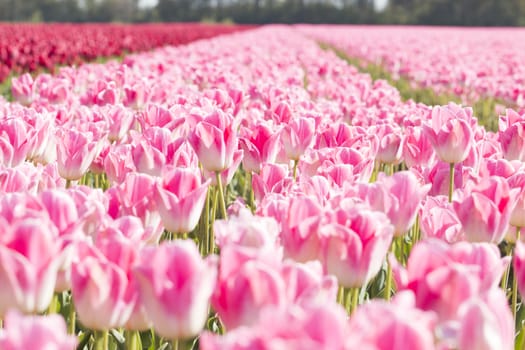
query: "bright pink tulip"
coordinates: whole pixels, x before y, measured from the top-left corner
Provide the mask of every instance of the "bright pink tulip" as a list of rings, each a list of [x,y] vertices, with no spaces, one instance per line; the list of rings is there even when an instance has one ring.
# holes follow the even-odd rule
[[[347,287],[360,287],[366,284],[381,268],[393,238],[394,230],[388,219],[383,213],[371,211],[366,209],[345,208],[335,212],[337,223],[322,226],[323,239],[325,247],[323,261],[327,272],[336,276],[340,285]]]
[[[444,106],[437,106],[432,109],[430,124],[423,126],[426,135],[432,144],[439,158],[443,161],[449,163],[459,163],[466,159],[472,146],[474,139],[474,133],[470,124],[472,119],[472,108],[464,108],[453,103]]]
[[[505,236],[508,227],[511,214],[516,204],[519,189],[511,189],[506,179],[499,177],[491,177],[483,180],[480,184],[467,187],[462,198],[454,200],[453,205],[455,211],[461,223],[467,239],[472,242],[487,242],[500,243]]]
[[[305,117],[300,117],[291,120],[280,133],[282,145],[283,145],[287,158],[291,160],[298,160],[313,143],[315,134],[315,123],[314,119]]]
[[[435,314],[417,309],[413,294],[409,292],[403,292],[396,295],[392,303],[388,303],[382,300],[375,300],[358,308],[350,319],[348,332],[354,336],[348,338],[346,349],[402,350],[406,349],[421,350],[428,350],[435,349],[433,331],[437,322]]]
[[[66,325],[64,320],[60,315],[37,316],[23,316],[16,311],[10,311],[6,316],[4,322],[4,328],[0,332],[0,349],[5,350],[25,350],[29,349],[36,350],[72,350],[76,348],[77,340],[75,337],[67,334]]]
[[[201,184],[201,175],[199,169],[181,168],[174,168],[165,172],[161,183],[155,185],[155,201],[165,229],[173,233],[187,233],[192,231],[196,227],[205,203],[208,187],[208,183]]]
[[[194,337],[200,332],[204,325],[208,315],[208,303],[214,288],[217,271],[214,260],[210,258],[206,260],[202,259],[194,242],[178,240],[172,243],[162,244],[157,247],[147,247],[142,250],[140,260],[134,271],[140,286],[140,294],[148,316],[153,323],[153,327],[159,335],[169,339],[182,339]]]
[[[474,298],[464,303],[458,311],[460,323],[458,335],[459,340],[458,349],[467,350],[509,350],[514,349],[514,322],[511,311],[508,306],[507,298],[502,290],[497,288],[492,288],[479,298]]]
[[[70,129],[62,129],[57,132],[57,157],[58,169],[61,176],[67,180],[77,180],[81,178],[88,169],[91,164],[100,151],[101,143],[93,141],[93,136],[89,133],[78,132]]]
[[[188,136],[188,141],[195,151],[204,169],[214,172],[222,171],[230,167],[233,162],[234,153],[237,149],[238,145],[238,141],[237,134],[232,116],[216,111],[215,113],[199,122]]]

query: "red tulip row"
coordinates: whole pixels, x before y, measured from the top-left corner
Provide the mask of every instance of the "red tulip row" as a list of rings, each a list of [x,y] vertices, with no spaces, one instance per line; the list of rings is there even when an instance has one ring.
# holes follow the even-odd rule
[[[466,103],[473,103],[482,98],[496,98],[506,103],[521,108],[525,108],[525,31],[517,28],[454,28],[366,26],[329,26],[325,27],[301,26],[300,30],[313,38],[335,45],[353,57],[384,66],[394,77],[406,77],[418,86],[432,88],[437,92],[457,95]]]
[[[258,29],[128,56],[122,63],[86,64],[76,68],[61,68],[56,75],[24,76],[13,80],[13,104],[0,99],[0,224],[0,317],[5,321],[0,334],[0,349],[93,349],[126,348],[181,349],[441,349],[510,349],[521,346],[523,310],[520,293],[525,293],[525,247],[520,232],[525,223],[525,116],[510,110],[500,117],[500,130],[491,133],[479,125],[470,108],[452,104],[434,107],[402,101],[398,91],[384,81],[375,82],[291,27],[269,26]]]
[[[18,74],[22,72],[31,72],[43,69],[52,69],[57,65],[65,65],[76,64],[101,57],[120,56],[129,52],[143,51],[166,45],[176,45],[185,44],[195,40],[233,32],[249,28],[241,26],[188,23],[184,24],[148,24],[140,25],[108,24],[14,24],[0,23],[0,83],[11,74]]]

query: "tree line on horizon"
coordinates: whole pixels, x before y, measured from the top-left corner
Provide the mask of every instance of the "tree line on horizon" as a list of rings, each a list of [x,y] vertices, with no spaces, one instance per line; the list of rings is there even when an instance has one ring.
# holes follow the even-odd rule
[[[139,0],[0,0],[0,21],[65,22],[196,22],[201,21],[263,24],[274,23],[390,24],[437,25],[472,26],[525,26],[525,0],[388,0],[385,8],[377,9],[373,0],[158,0],[154,7],[141,7]]]

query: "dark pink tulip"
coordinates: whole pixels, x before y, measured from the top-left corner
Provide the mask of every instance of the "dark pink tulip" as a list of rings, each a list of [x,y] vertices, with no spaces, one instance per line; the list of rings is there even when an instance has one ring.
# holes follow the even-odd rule
[[[4,320],[4,327],[0,332],[0,349],[5,350],[24,350],[28,349],[39,350],[49,349],[58,350],[72,350],[76,348],[77,343],[77,339],[73,336],[67,334],[66,324],[63,318],[59,315],[37,316],[23,316],[16,311],[9,311]]]
[[[382,300],[375,300],[358,308],[349,320],[348,332],[354,336],[348,338],[346,349],[402,350],[406,349],[421,350],[428,350],[435,349],[433,331],[437,321],[435,314],[431,312],[425,312],[417,308],[413,294],[409,292],[402,292],[395,296],[392,303],[388,303]]]
[[[443,161],[449,163],[459,163],[466,159],[472,146],[474,139],[474,133],[471,126],[472,118],[472,108],[464,108],[453,103],[444,106],[437,106],[432,109],[431,120],[423,126],[426,135],[433,146],[438,157]]]
[[[340,285],[353,288],[363,286],[375,276],[382,266],[393,238],[394,229],[387,217],[382,212],[376,212],[363,208],[345,208],[334,212],[336,223],[322,226],[324,249],[323,263],[327,272],[336,276]]]
[[[229,115],[216,111],[216,113],[204,119],[198,123],[188,136],[188,141],[195,151],[204,169],[214,172],[222,171],[230,167],[233,162],[234,152],[237,150],[238,144],[237,132],[235,128],[233,118]]]
[[[291,160],[298,160],[313,143],[315,134],[315,122],[313,118],[304,117],[300,117],[291,120],[280,133],[282,144],[287,158]]]
[[[519,189],[511,189],[506,179],[499,177],[492,177],[482,180],[481,184],[468,186],[461,198],[454,200],[453,205],[455,211],[462,225],[462,227],[467,239],[472,242],[492,242],[497,244],[501,242],[505,236],[509,223],[510,218],[516,204]]]
[[[202,330],[208,315],[208,303],[215,286],[217,273],[215,261],[211,258],[202,259],[194,242],[178,240],[177,241],[155,247],[147,247],[142,250],[140,260],[134,271],[140,287],[140,294],[145,307],[147,316],[153,322],[153,327],[158,334],[169,339],[182,339],[194,337]]]
[[[201,175],[199,169],[183,168],[173,168],[164,172],[161,182],[155,185],[155,202],[163,224],[165,229],[173,233],[187,233],[192,231],[197,225],[205,203],[208,187],[208,183],[201,183]]]
[[[93,140],[92,134],[88,133],[79,132],[69,129],[62,129],[57,132],[57,162],[60,175],[67,180],[77,180],[81,178],[99,153],[102,144]]]

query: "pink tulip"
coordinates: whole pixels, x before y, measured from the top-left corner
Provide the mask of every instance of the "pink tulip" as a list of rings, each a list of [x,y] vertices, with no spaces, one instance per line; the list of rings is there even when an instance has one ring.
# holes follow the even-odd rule
[[[337,218],[336,223],[323,226],[321,230],[325,247],[323,261],[327,272],[336,276],[340,285],[347,287],[360,287],[364,285],[379,272],[390,246],[393,236],[394,230],[387,217],[382,213],[360,208],[343,208],[333,213]]]
[[[486,243],[478,243],[474,244],[462,242],[450,246],[441,241],[429,239],[418,243],[413,249],[409,257],[406,269],[391,261],[398,290],[413,290],[416,300],[416,306],[424,310],[431,310],[437,313],[442,321],[455,320],[458,316],[457,312],[461,304],[470,299],[480,295],[484,291],[496,287],[499,282],[508,263],[508,258],[502,259],[496,246]]]
[[[299,118],[293,119],[288,123],[280,133],[281,141],[288,159],[297,161],[313,143],[315,134],[315,122],[312,118],[300,117]]]
[[[57,132],[57,157],[58,169],[61,176],[67,180],[77,180],[81,178],[88,169],[91,164],[100,151],[101,143],[93,141],[92,135],[88,133],[79,132],[69,129],[62,129]]]
[[[249,136],[239,138],[239,145],[244,152],[243,167],[245,170],[258,173],[262,163],[272,163],[275,159],[277,151],[277,138],[268,125],[262,123],[254,126],[254,128],[250,130],[245,129],[245,133]]]
[[[388,303],[382,300],[375,300],[358,308],[349,321],[348,332],[354,336],[348,338],[347,349],[403,350],[401,349],[426,350],[435,349],[433,331],[437,322],[435,315],[431,312],[424,312],[416,307],[413,293],[403,292],[395,296],[392,303]]]
[[[123,246],[114,241],[112,247],[120,249],[106,249],[108,254],[114,255],[107,257],[98,249],[84,244],[79,248],[79,260],[74,263],[72,269],[72,285],[71,289],[75,307],[80,321],[84,326],[96,330],[107,330],[117,327],[123,327],[127,322],[133,310],[138,296],[131,287],[128,275],[129,266],[122,265],[127,261],[118,262],[116,258],[129,258],[129,250],[133,251],[130,246],[125,248],[128,252],[122,250]],[[126,256],[118,256],[124,252]]]
[[[14,99],[24,105],[28,105],[32,102],[33,98],[33,89],[34,81],[32,77],[29,73],[26,73],[17,78],[16,77],[12,79],[12,94]]]
[[[462,230],[461,224],[447,197],[443,196],[438,196],[434,197],[427,197],[420,211],[420,224],[423,238],[428,238],[435,237],[448,243],[452,243],[464,240],[464,234]]]
[[[389,124],[385,124],[377,127],[372,127],[370,131],[371,132],[379,136],[379,146],[377,151],[376,160],[379,162],[387,164],[397,164],[401,161],[404,141],[404,137],[402,131],[393,127]]]
[[[2,218],[3,235],[0,239],[0,287],[0,317],[4,316],[8,309],[14,307],[26,313],[43,312],[49,305],[53,296],[59,268],[63,258],[61,243],[58,239],[58,235],[53,225],[43,215],[39,218],[27,216],[9,223]]]
[[[201,184],[201,177],[199,169],[193,169],[173,168],[165,172],[161,183],[155,185],[155,201],[165,229],[173,233],[187,233],[192,231],[196,226],[198,222],[205,203],[208,187],[208,183]]]
[[[314,199],[307,197],[297,197],[290,200],[288,208],[288,214],[284,219],[282,223],[282,230],[281,239],[284,250],[285,256],[301,262],[319,259],[322,255],[322,250],[320,242],[319,228],[321,217],[321,209]]]
[[[517,279],[519,291],[522,298],[525,298],[525,245],[522,241],[517,241],[516,246],[514,252],[514,257],[513,264],[515,271],[515,275]]]
[[[437,106],[432,109],[430,124],[423,126],[426,135],[432,144],[438,157],[443,161],[449,163],[459,163],[466,159],[472,146],[474,139],[474,133],[471,126],[472,112],[472,108],[463,108],[453,103],[443,106]]]
[[[406,233],[414,223],[422,200],[426,195],[430,189],[430,185],[421,185],[415,175],[411,171],[395,172],[391,177],[381,176],[375,184],[363,185],[359,187],[360,197],[364,199],[375,210],[384,212],[395,227],[395,235],[400,236]]]
[[[188,136],[188,141],[195,151],[204,169],[214,172],[222,171],[230,167],[233,162],[234,153],[238,145],[238,140],[232,116],[216,111],[216,113],[204,119],[198,123]]]
[[[513,110],[507,109],[506,116],[500,116],[499,129],[498,137],[505,158],[509,160],[516,160],[525,161],[525,115],[520,115]]]
[[[435,153],[431,143],[425,135],[421,127],[410,127],[405,130],[406,135],[403,147],[403,157],[406,165],[409,169],[416,165],[425,166],[434,163]]]
[[[136,277],[139,283],[140,292],[148,317],[153,322],[153,327],[158,334],[169,339],[182,339],[194,337],[200,332],[204,325],[208,315],[208,303],[215,285],[216,271],[214,259],[203,260],[200,255],[196,246],[192,241],[178,240],[172,243],[162,244],[157,247],[149,247],[142,250],[140,260],[134,271]]]
[[[492,288],[485,295],[468,301],[463,304],[458,311],[459,315],[460,325],[458,334],[459,340],[458,348],[463,350],[509,350],[514,349],[514,321],[511,311],[508,307],[507,299],[504,292],[500,289]]]
[[[453,205],[455,211],[461,223],[467,239],[472,242],[489,242],[500,243],[505,236],[508,227],[511,214],[516,204],[519,189],[511,189],[507,181],[500,177],[491,177],[483,180],[479,185],[471,185],[465,191],[463,198],[454,200]]]
[[[23,316],[16,311],[9,311],[5,317],[3,330],[0,330],[0,349],[5,350],[25,350],[29,349],[36,350],[45,350],[49,349],[60,350],[72,350],[76,348],[77,340],[74,336],[67,335],[65,320],[60,315],[36,316]]]
[[[288,174],[288,170],[286,166],[275,164],[271,164],[267,163],[261,165],[261,169],[259,174],[253,174],[252,183],[255,199],[260,202],[264,198],[267,193],[272,192],[276,185],[280,182],[286,179]]]
[[[340,306],[332,302],[324,304],[314,303],[299,307],[291,304],[287,309],[277,309],[270,307],[263,309],[258,323],[252,327],[241,327],[233,330],[222,337],[208,332],[203,334],[200,345],[203,350],[254,350],[275,349],[308,350],[320,349],[325,350],[334,349],[341,350],[345,348],[347,330],[345,313]]]
[[[26,158],[32,147],[32,141],[29,137],[27,123],[20,119],[14,118],[7,119],[4,119],[0,125],[0,162],[6,166],[12,167],[21,164]]]
[[[525,228],[525,171],[521,171],[508,178],[509,186],[512,188],[518,188],[519,192],[517,198],[516,204],[511,214],[509,221],[510,224],[516,227]]]
[[[161,151],[154,147],[146,140],[142,140],[132,148],[131,152],[133,160],[134,166],[138,172],[143,173],[154,176],[160,176],[163,168],[166,163],[166,158]]]

